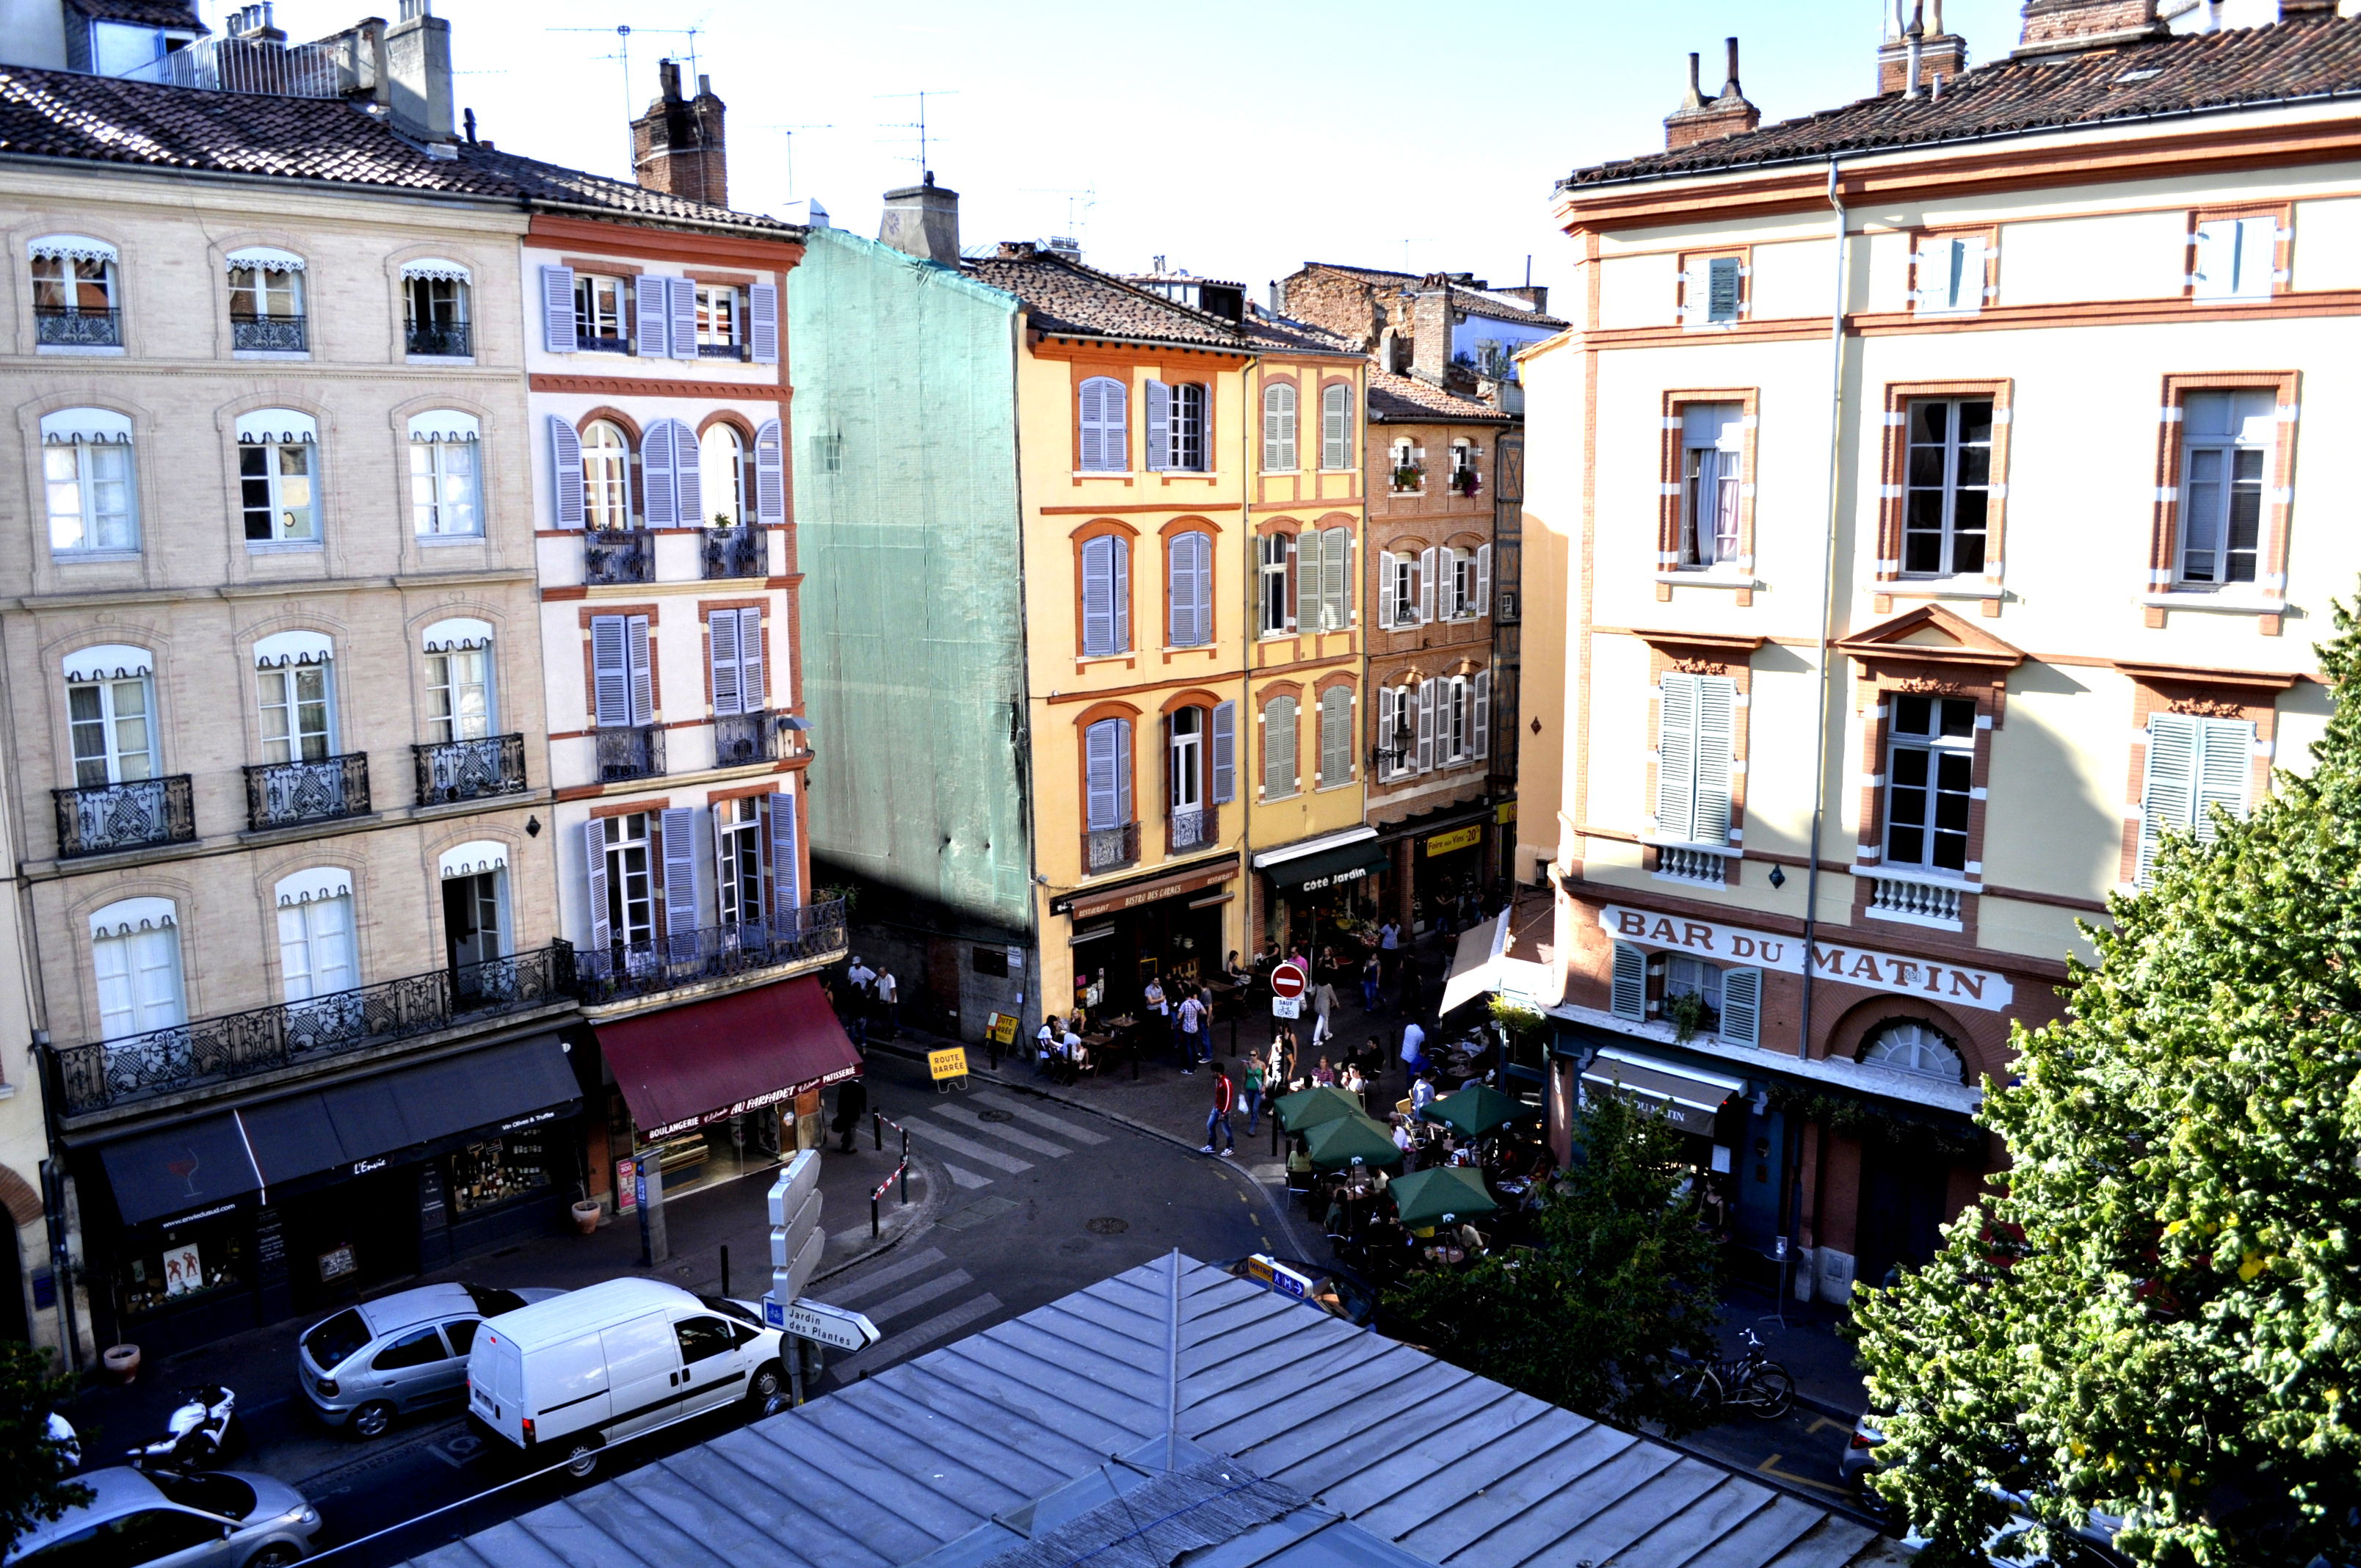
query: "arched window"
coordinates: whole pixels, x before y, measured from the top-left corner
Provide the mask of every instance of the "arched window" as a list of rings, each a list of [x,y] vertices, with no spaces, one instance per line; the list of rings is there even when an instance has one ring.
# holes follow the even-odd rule
[[[1116,534],[1102,534],[1084,541],[1081,553],[1081,591],[1082,613],[1082,652],[1085,657],[1109,656],[1128,651],[1131,645],[1128,590],[1129,540]]]
[[[498,970],[484,969],[512,949],[507,906],[507,846],[496,840],[475,840],[444,850],[438,864],[444,909],[446,957],[461,996],[473,1000],[497,993],[499,987],[511,978]]]
[[[115,247],[81,235],[54,235],[33,239],[28,246],[38,347],[120,349],[122,343]]]
[[[274,888],[284,1002],[303,1003],[355,989],[358,984],[355,943],[351,877],[345,870],[324,867],[306,870],[279,880]]]
[[[186,1019],[175,904],[166,898],[144,897],[123,900],[93,912],[89,918],[102,1040],[117,1041],[182,1025]]]
[[[1110,717],[1089,725],[1083,732],[1085,802],[1083,874],[1095,875],[1131,863],[1137,856],[1137,829],[1133,815],[1132,777],[1132,726],[1128,719]]]
[[[1334,685],[1321,694],[1319,704],[1319,768],[1318,787],[1331,788],[1351,782],[1354,776],[1353,689],[1345,685]]]
[[[82,556],[109,552],[135,552],[139,549],[129,416],[109,409],[80,408],[55,411],[40,420],[43,469],[52,552]]]
[[[623,431],[609,421],[596,421],[580,434],[580,453],[586,527],[595,530],[629,530],[632,525],[630,477],[631,444]]]
[[[1094,377],[1084,379],[1080,389],[1079,427],[1080,433],[1079,469],[1085,471],[1124,472],[1128,466],[1126,412],[1127,392],[1124,383],[1111,378]]]
[[[409,355],[445,357],[467,357],[472,354],[469,300],[472,275],[464,265],[441,258],[422,258],[403,264],[401,274],[405,318],[405,346]]]
[[[1169,719],[1168,807],[1176,815],[1193,811],[1203,804],[1205,794],[1206,724],[1203,708],[1191,706],[1174,709]]]
[[[320,540],[318,477],[319,455],[316,422],[309,415],[289,409],[262,409],[240,415],[236,422],[244,534],[250,547],[278,544],[316,545]]]
[[[1194,530],[1173,534],[1167,544],[1167,576],[1169,635],[1171,647],[1199,647],[1210,644],[1213,637],[1212,587],[1213,540],[1209,533]]]
[[[1390,452],[1390,489],[1399,492],[1416,492],[1422,489],[1423,471],[1422,449],[1406,437],[1392,442]]]
[[[1964,1062],[1955,1047],[1929,1024],[1902,1019],[1881,1025],[1863,1047],[1859,1060],[1958,1083],[1965,1080]]]
[[[479,422],[472,414],[446,410],[414,415],[408,423],[414,532],[422,539],[479,538],[483,532],[479,463]]]
[[[324,762],[335,752],[331,670],[334,646],[326,636],[311,631],[289,631],[264,638],[255,645],[265,762]]]
[[[1352,396],[1351,389],[1340,382],[1326,387],[1322,393],[1322,468],[1327,471],[1348,470],[1353,465]]]
[[[152,725],[152,657],[147,649],[126,645],[102,645],[79,650],[63,660],[76,787],[89,789],[150,779],[157,773],[156,739]]]
[[[494,732],[493,685],[489,677],[489,657],[494,630],[489,622],[474,618],[456,618],[432,624],[423,635],[428,696],[429,744],[440,745],[488,738]],[[434,798],[461,798],[437,794]]]
[[[301,353],[308,349],[303,286],[304,258],[272,247],[258,247],[233,251],[226,257],[234,349],[240,352]]]
[[[1297,733],[1299,702],[1294,696],[1279,696],[1266,705],[1263,715],[1263,792],[1266,799],[1278,799],[1294,795],[1298,789]]]
[[[751,521],[746,447],[742,435],[727,422],[711,424],[697,439],[697,459],[701,478],[702,510],[708,515],[702,519],[683,519],[684,522],[709,522],[717,526],[743,526]]]
[[[1267,387],[1264,393],[1263,468],[1268,472],[1291,472],[1297,468],[1297,392],[1293,384],[1282,382]]]

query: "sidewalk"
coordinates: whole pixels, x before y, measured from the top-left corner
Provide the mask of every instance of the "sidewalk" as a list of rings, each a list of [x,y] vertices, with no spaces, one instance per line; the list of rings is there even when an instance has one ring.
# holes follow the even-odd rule
[[[1756,1332],[1769,1358],[1781,1364],[1794,1379],[1799,1402],[1826,1415],[1850,1422],[1867,1408],[1867,1397],[1850,1343],[1837,1332],[1846,1314],[1825,1303],[1785,1300],[1784,1307],[1766,1291],[1752,1285],[1730,1284],[1722,1291],[1723,1318],[1720,1329],[1724,1355],[1735,1356],[1742,1352],[1741,1333],[1750,1327]]]

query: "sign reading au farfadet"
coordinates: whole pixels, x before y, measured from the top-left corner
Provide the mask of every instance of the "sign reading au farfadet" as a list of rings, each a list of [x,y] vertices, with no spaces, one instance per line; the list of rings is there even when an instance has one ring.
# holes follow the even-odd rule
[[[1994,1012],[2005,1009],[2013,1001],[2013,985],[2004,976],[1932,959],[1906,957],[1823,939],[1816,944],[1813,973],[1818,978],[1897,994],[1927,996],[1948,1004]],[[1725,963],[1796,974],[1803,973],[1803,945],[1801,938],[1607,905],[1598,911],[1601,928],[1619,940],[1693,954]]]

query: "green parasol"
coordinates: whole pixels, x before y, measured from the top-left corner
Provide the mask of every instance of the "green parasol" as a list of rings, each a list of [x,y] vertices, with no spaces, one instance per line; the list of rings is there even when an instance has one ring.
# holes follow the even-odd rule
[[[1424,1109],[1423,1115],[1429,1120],[1443,1123],[1470,1137],[1484,1138],[1511,1122],[1540,1114],[1539,1108],[1528,1106],[1498,1090],[1478,1081],[1433,1102]]]
[[[1325,1170],[1347,1168],[1356,1159],[1372,1168],[1389,1167],[1400,1162],[1402,1153],[1394,1142],[1389,1126],[1357,1113],[1331,1120],[1312,1128],[1307,1135],[1307,1149],[1313,1166]]]
[[[1273,1102],[1273,1110],[1285,1132],[1304,1133],[1316,1126],[1347,1115],[1363,1115],[1362,1104],[1356,1097],[1332,1086],[1320,1085],[1281,1096]]]
[[[1500,1205],[1488,1191],[1478,1171],[1464,1167],[1438,1167],[1394,1179],[1389,1188],[1402,1224],[1414,1230],[1436,1224],[1447,1214],[1463,1221],[1497,1212]]]

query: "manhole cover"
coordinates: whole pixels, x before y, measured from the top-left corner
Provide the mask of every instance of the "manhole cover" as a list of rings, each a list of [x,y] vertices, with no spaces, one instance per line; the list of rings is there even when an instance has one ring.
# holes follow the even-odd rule
[[[1110,1217],[1101,1217],[1089,1220],[1085,1228],[1093,1234],[1102,1235],[1121,1234],[1128,1230],[1128,1222],[1121,1218]]]
[[[985,1108],[977,1113],[978,1120],[990,1123],[1008,1123],[1015,1119],[1012,1113],[1004,1110],[994,1108]]]

